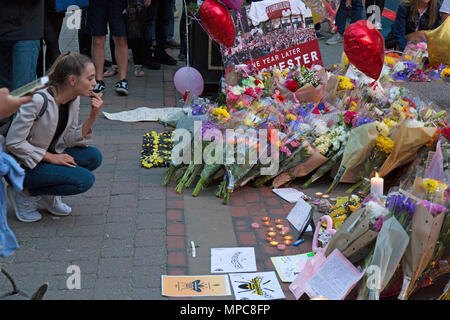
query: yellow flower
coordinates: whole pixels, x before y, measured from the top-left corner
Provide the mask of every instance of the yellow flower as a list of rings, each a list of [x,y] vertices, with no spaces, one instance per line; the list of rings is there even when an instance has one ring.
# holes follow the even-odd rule
[[[290,113],[286,116],[287,120],[292,121],[296,119],[296,116]]]
[[[396,60],[394,58],[387,56],[385,56],[384,62],[391,67],[392,67],[396,64]]]
[[[440,76],[442,77],[440,78],[443,78],[450,77],[450,67],[447,67],[443,69]]]
[[[350,79],[350,78],[342,76],[338,76],[339,84],[339,90],[345,90],[350,89],[350,90],[354,88],[354,86]]]
[[[247,118],[244,120],[244,124],[247,126],[252,127],[254,124],[254,122],[248,118]]]
[[[424,179],[423,182],[424,187],[431,193],[434,193],[438,187],[439,186],[439,182],[438,180],[430,179]]]
[[[218,120],[226,120],[231,117],[230,116],[230,115],[226,109],[226,107],[218,107],[213,110],[213,115],[217,117]]]
[[[394,144],[393,140],[387,137],[383,136],[378,136],[376,139],[376,146],[382,151],[387,154],[389,154],[392,152],[394,145]]]
[[[413,58],[409,55],[405,55],[404,58],[409,61],[413,60],[411,59]]]

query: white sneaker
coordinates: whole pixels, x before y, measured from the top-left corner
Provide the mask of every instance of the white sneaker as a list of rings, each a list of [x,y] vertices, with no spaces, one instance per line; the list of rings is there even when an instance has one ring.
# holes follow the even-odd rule
[[[68,205],[62,202],[61,196],[42,196],[40,202],[39,200],[39,205],[55,216],[66,216],[70,214],[72,210]]]
[[[375,28],[378,30],[382,30],[383,27],[382,26],[381,22],[378,21],[374,23]]]
[[[335,34],[330,38],[326,41],[326,44],[331,45],[337,44],[338,43],[343,42],[343,37],[338,33]]]
[[[34,197],[23,194],[23,192],[18,192],[12,188],[9,184],[7,188],[7,193],[9,201],[13,208],[16,216],[19,221],[24,222],[34,222],[38,221],[42,219],[42,215],[37,211],[37,203],[41,197]]]

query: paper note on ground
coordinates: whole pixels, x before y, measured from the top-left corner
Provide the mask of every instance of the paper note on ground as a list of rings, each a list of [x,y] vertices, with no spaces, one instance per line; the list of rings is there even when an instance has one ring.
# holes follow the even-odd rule
[[[323,296],[331,300],[342,300],[349,294],[351,290],[362,277],[364,273],[357,270],[353,265],[337,248],[327,257],[327,259],[308,280],[304,284],[305,293],[307,293],[310,297],[317,296]]]
[[[310,219],[310,214],[312,207],[305,201],[303,199],[299,199],[288,215],[287,219],[298,231],[302,231],[306,226],[306,225]]]
[[[229,274],[236,300],[268,300],[281,299],[286,298],[274,271],[269,272],[249,273],[239,273]]]
[[[141,107],[133,110],[125,111],[114,113],[103,112],[106,118],[110,120],[117,120],[125,122],[153,121],[159,121],[157,120],[166,121],[177,121],[183,114],[183,109],[181,108],[170,107],[164,108],[155,108]]]
[[[257,271],[256,260],[255,255],[255,251],[253,247],[235,247],[233,248],[211,248],[211,273],[221,273],[244,272],[252,272]]]
[[[293,282],[297,276],[303,269],[309,257],[313,257],[314,253],[310,252],[310,253],[299,254],[297,255],[283,256],[271,257],[271,260],[282,282]]]
[[[200,296],[204,297],[209,296],[226,296],[231,295],[230,287],[227,275],[208,275],[188,276],[184,275],[180,276],[161,275],[162,285],[162,296],[185,297],[189,297]]]
[[[271,190],[273,191],[273,192],[282,198],[291,203],[295,203],[304,196],[304,193],[297,190],[293,188],[276,188]]]

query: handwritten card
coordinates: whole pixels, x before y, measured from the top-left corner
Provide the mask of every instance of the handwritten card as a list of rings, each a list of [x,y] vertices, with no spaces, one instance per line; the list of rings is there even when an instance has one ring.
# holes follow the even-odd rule
[[[304,268],[308,259],[309,258],[314,256],[314,253],[310,252],[310,253],[301,254],[288,256],[283,256],[271,257],[271,260],[282,282],[293,282],[297,276]]]
[[[255,252],[253,247],[236,247],[234,248],[211,248],[211,273],[221,273],[244,272],[252,272],[257,271]]]
[[[311,209],[312,209],[311,205],[307,203],[307,202],[300,198],[290,212],[287,217],[287,219],[298,231],[302,231],[306,226],[307,225],[310,218]]]
[[[230,279],[236,299],[239,300],[266,300],[283,299],[285,296],[274,271],[269,272],[249,273],[239,273],[229,274]]]
[[[294,280],[289,287],[290,291],[292,292],[296,299],[299,299],[305,292],[304,284],[318,269],[326,260],[324,256],[319,252],[312,257],[308,259],[303,269]]]
[[[290,203],[295,203],[301,199],[303,198],[301,197],[306,195],[305,194],[293,188],[276,188],[271,190],[273,191],[273,192]]]
[[[364,273],[355,268],[351,262],[336,248],[327,258],[326,260],[304,284],[305,293],[310,297],[319,296],[323,296],[331,300],[343,300],[362,277]]]
[[[162,285],[162,296],[186,297],[203,296],[201,297],[212,296],[223,296],[232,295],[227,275],[209,275],[187,276],[184,275],[178,276],[161,275]]]

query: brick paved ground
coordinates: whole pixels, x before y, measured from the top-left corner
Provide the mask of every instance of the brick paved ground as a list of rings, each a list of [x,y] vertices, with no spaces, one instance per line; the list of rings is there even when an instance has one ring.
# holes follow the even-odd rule
[[[236,191],[232,196],[229,205],[225,207],[214,195],[216,185],[208,187],[196,198],[191,197],[192,188],[181,194],[176,193],[173,183],[167,187],[162,185],[165,168],[143,169],[139,164],[142,136],[145,132],[153,130],[162,131],[163,127],[156,123],[124,123],[107,120],[101,115],[94,126],[94,144],[103,154],[103,165],[95,172],[96,182],[93,188],[84,194],[63,199],[74,209],[69,217],[57,218],[45,213],[42,221],[31,224],[20,223],[9,212],[9,222],[21,246],[14,256],[0,261],[16,280],[20,289],[31,293],[46,281],[50,284],[46,299],[168,299],[161,295],[160,275],[210,274],[210,249],[216,247],[255,246],[258,271],[274,271],[270,256],[303,253],[311,250],[311,232],[304,235],[305,242],[298,247],[290,247],[283,253],[269,246],[265,240],[266,232],[264,228],[255,230],[250,227],[252,222],[261,222],[261,216],[284,219],[293,205],[279,198],[267,187],[259,188],[245,187]],[[144,78],[135,78],[129,67],[130,93],[129,97],[119,97],[113,92],[114,79],[106,79],[108,89],[104,96],[104,112],[116,112],[143,106],[151,107],[176,106],[178,98],[172,80],[176,67],[163,67],[162,71],[147,70]],[[68,290],[66,283],[69,276],[66,272],[69,265],[78,265],[81,270],[81,290]],[[64,29],[61,39],[62,50],[77,51],[76,31]],[[81,111],[81,121],[88,116],[89,108],[88,101],[83,99]],[[335,53],[327,54],[325,46],[322,55],[326,64],[334,63]],[[317,184],[306,192],[310,195],[318,190],[323,191],[325,184]],[[8,283],[0,278],[0,293],[9,290]],[[295,298],[288,290],[287,284],[281,284],[288,300]],[[197,255],[194,259],[191,254],[191,241],[195,243]],[[217,299],[234,299],[230,296]],[[297,235],[293,230],[292,234],[295,239]],[[337,190],[345,190],[344,185]],[[301,184],[297,181],[293,187]]]

